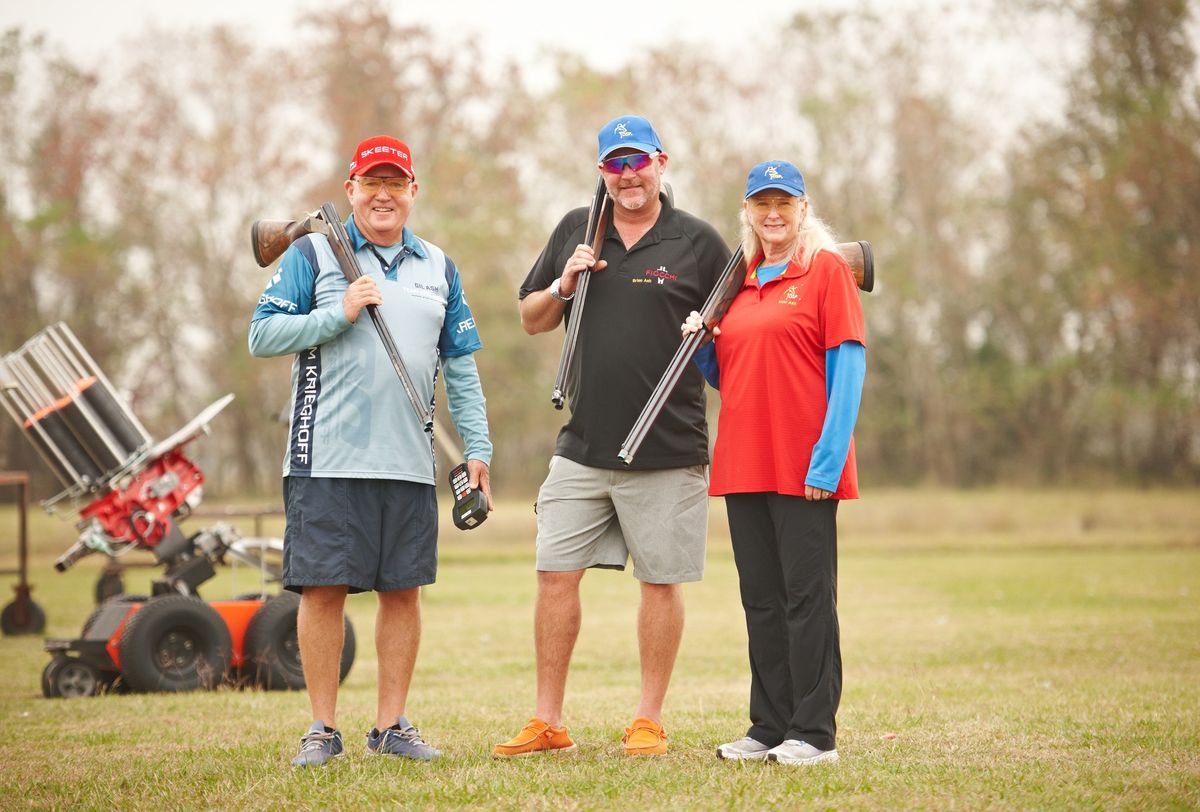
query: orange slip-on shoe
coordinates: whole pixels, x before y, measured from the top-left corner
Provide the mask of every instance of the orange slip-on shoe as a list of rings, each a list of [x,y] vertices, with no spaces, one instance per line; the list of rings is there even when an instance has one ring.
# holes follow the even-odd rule
[[[567,727],[553,727],[534,716],[515,737],[506,742],[496,745],[493,752],[494,757],[505,758],[532,755],[544,753],[563,753],[576,750],[576,745],[569,736]]]
[[[630,756],[643,755],[662,755],[667,753],[667,735],[663,726],[645,717],[635,719],[629,727],[625,728],[625,734],[622,739],[625,754]]]

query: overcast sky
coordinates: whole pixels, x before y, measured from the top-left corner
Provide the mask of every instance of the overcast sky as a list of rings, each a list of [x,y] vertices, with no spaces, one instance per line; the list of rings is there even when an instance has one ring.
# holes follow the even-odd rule
[[[643,4],[599,4],[554,0],[386,0],[395,21],[426,25],[447,42],[464,34],[477,34],[490,53],[519,60],[532,60],[549,45],[580,53],[593,67],[624,63],[639,48],[673,39],[714,44],[743,45],[758,36],[769,40],[772,27],[785,25],[798,10],[860,5],[852,0],[762,0],[736,5],[736,13],[709,14],[702,10],[714,6],[701,0],[658,0]],[[40,32],[66,48],[76,60],[88,64],[112,48],[125,36],[139,32],[151,24],[169,29],[225,23],[240,27],[255,40],[274,44],[285,42],[288,28],[301,11],[319,9],[322,4],[307,0],[205,0],[183,3],[160,0],[0,0],[0,28],[19,26],[28,33]]]

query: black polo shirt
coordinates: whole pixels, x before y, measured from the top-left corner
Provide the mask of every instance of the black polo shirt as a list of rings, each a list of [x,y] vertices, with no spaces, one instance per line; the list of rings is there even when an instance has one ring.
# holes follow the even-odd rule
[[[663,207],[657,222],[628,252],[610,220],[600,256],[609,265],[590,279],[573,367],[575,373],[566,385],[571,418],[559,433],[555,453],[585,465],[613,469],[626,468],[616,454],[680,344],[680,325],[692,310],[700,310],[731,254],[716,230],[698,218],[671,206],[664,194],[659,196]],[[689,364],[635,458],[631,469],[658,469],[708,463],[708,448],[703,380],[694,364]],[[568,213],[560,222],[520,288],[519,298],[548,287],[559,275],[578,244],[584,241],[588,208],[579,208]],[[572,311],[569,304],[564,319],[564,330]]]

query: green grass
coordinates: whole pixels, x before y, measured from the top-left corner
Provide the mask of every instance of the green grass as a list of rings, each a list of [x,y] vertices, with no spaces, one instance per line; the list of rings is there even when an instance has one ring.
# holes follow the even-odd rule
[[[1196,492],[894,492],[874,493],[841,509],[840,604],[846,684],[839,719],[840,764],[801,769],[724,763],[713,758],[714,745],[744,735],[748,687],[745,636],[722,504],[714,500],[706,579],[685,589],[689,618],[665,713],[672,749],[665,759],[629,761],[620,754],[619,734],[637,704],[636,585],[628,574],[596,572],[584,579],[584,622],[568,687],[566,720],[581,749],[571,756],[496,763],[489,747],[515,732],[533,711],[533,519],[529,499],[506,503],[488,523],[473,533],[444,532],[439,583],[424,593],[424,640],[410,701],[410,716],[449,757],[430,766],[365,758],[362,739],[374,711],[373,597],[357,595],[349,604],[360,642],[358,659],[344,686],[338,711],[351,755],[328,770],[296,773],[286,767],[309,717],[304,693],[212,692],[183,695],[114,695],[68,702],[41,698],[38,677],[47,659],[37,638],[0,639],[0,808],[465,807],[539,809],[1013,808],[1196,809],[1200,803],[1200,505]],[[74,538],[71,525],[31,512],[34,596],[50,615],[47,636],[73,636],[87,615],[99,562],[88,559],[63,576],[49,569],[54,557]],[[254,587],[244,568],[233,583],[227,570],[204,592],[215,598]],[[13,510],[0,508],[0,567],[13,560]],[[143,591],[152,570],[132,570],[125,575],[129,591]]]

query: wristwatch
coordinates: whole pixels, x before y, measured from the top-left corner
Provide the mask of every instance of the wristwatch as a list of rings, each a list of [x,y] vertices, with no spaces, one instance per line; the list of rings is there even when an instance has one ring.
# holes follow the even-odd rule
[[[575,294],[573,293],[568,296],[563,296],[559,291],[560,289],[561,277],[554,280],[548,288],[551,298],[561,302],[568,302],[574,298]]]

